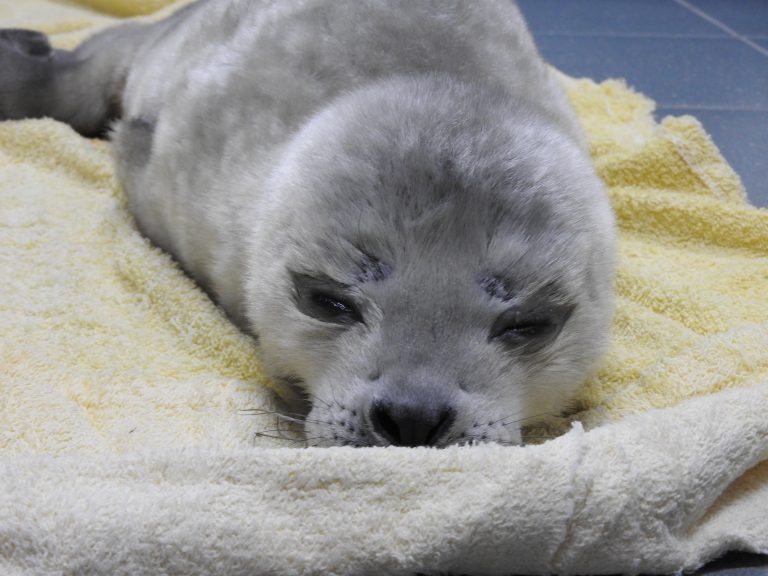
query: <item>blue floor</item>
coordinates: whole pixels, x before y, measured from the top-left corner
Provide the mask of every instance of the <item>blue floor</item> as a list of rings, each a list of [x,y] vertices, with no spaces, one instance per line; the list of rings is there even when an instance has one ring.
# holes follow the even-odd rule
[[[619,77],[657,102],[657,116],[692,114],[700,120],[726,158],[742,179],[752,204],[768,208],[768,0],[518,0],[543,55],[552,64],[569,75],[600,80]]]
[[[552,64],[568,75],[595,79],[624,78],[632,86],[657,101],[657,116],[691,114],[699,119],[725,157],[741,177],[752,204],[768,208],[768,0],[518,0],[543,56]],[[768,557],[733,553],[696,573],[711,576],[768,576]]]

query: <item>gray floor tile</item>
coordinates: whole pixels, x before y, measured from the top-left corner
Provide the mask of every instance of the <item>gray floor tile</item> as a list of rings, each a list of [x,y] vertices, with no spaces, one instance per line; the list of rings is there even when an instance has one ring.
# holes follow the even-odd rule
[[[732,552],[697,571],[691,576],[768,576],[768,556],[743,553],[739,552]]]
[[[531,30],[540,34],[562,33],[571,34],[603,35],[710,36],[725,36],[725,32],[671,0],[570,0],[566,2],[559,0],[519,0],[518,4],[528,20]]]
[[[729,163],[740,176],[752,203],[759,206],[768,207],[768,112],[750,112],[727,110],[685,109],[672,109],[660,107],[656,115],[659,119],[668,115],[678,116],[688,114],[696,117],[702,124]]]
[[[689,4],[713,17],[740,34],[747,36],[768,38],[768,3],[764,0],[686,0]]]
[[[661,105],[696,105],[720,108],[741,108],[768,111],[768,58],[736,39],[632,38],[560,36],[535,34],[541,52],[548,61],[567,74],[601,80],[606,78],[623,77],[633,86],[651,97]]]

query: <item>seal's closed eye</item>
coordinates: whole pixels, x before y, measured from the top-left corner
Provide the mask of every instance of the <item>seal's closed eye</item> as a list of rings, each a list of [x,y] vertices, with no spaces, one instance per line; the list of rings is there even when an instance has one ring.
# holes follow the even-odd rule
[[[349,325],[364,321],[358,308],[347,293],[349,288],[345,285],[325,276],[312,276],[293,272],[292,276],[294,289],[294,299],[299,310],[306,315],[325,322],[342,325]]]
[[[540,350],[556,339],[575,307],[566,305],[557,306],[544,306],[533,311],[528,311],[515,307],[509,309],[500,314],[494,322],[489,335],[489,340],[497,340],[506,347],[526,353],[532,353]]]

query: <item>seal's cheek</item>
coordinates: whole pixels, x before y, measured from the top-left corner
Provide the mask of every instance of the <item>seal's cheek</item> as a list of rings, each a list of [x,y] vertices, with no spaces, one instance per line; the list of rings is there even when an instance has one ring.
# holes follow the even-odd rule
[[[372,432],[366,412],[371,392],[362,381],[344,380],[326,377],[314,382],[308,383],[307,393],[312,403],[312,408],[305,420],[305,435],[309,446],[347,446],[360,447],[382,445]]]

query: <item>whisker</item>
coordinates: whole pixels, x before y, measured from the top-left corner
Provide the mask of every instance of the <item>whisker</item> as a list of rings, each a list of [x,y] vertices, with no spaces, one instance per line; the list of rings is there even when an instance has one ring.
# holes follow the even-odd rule
[[[322,421],[314,419],[308,419],[297,413],[286,413],[272,410],[250,409],[238,411],[240,415],[253,416],[274,416],[282,420],[302,424],[309,422],[310,423],[322,423]]]
[[[537,414],[511,421],[506,421],[510,418],[514,418],[520,415],[509,416],[498,420],[494,423],[498,423],[503,426],[515,424],[528,420],[546,417],[563,418],[559,414],[548,412]]]
[[[273,410],[251,409],[246,410],[239,410],[240,415],[249,416],[274,416],[283,420],[299,424],[303,424],[310,423],[322,425],[328,422],[324,420],[308,418],[301,414],[293,412],[282,412]]]
[[[271,434],[267,432],[254,432],[254,437],[262,438],[281,439],[279,440],[288,439],[283,436],[284,435],[276,434]]]
[[[278,432],[278,434],[272,434],[269,432],[274,432],[274,429],[269,431],[262,431],[254,433],[254,438],[266,438],[280,440],[288,441],[296,443],[302,443],[305,441],[303,440],[284,435]]]
[[[310,392],[307,390],[302,389],[301,392],[303,394],[322,404],[328,408],[332,408],[333,404],[327,400],[323,399],[315,394]]]
[[[336,399],[334,388],[332,383],[331,382],[330,387],[331,396],[333,399],[333,403],[338,406],[342,406],[341,405],[337,398]]]
[[[279,427],[277,426],[273,428],[269,428],[257,431],[256,433],[266,432],[269,433],[273,433],[286,434],[292,437],[298,437],[299,434],[296,433],[296,431]]]
[[[280,414],[292,416],[297,417],[302,417],[302,414],[297,412],[289,412],[278,410],[270,410],[263,408],[244,408],[242,409],[238,409],[238,412],[242,415],[261,415]]]

